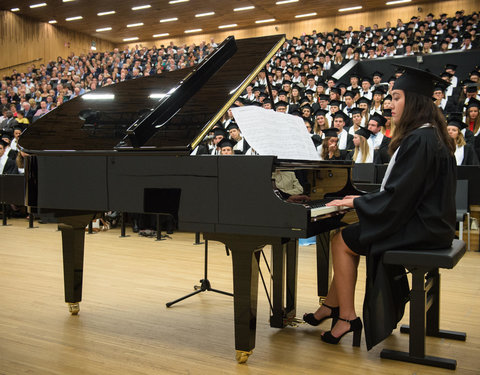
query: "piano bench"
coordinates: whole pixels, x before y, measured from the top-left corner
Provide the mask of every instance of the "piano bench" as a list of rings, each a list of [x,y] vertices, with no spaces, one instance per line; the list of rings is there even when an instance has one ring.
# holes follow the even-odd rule
[[[407,352],[383,349],[380,355],[383,358],[444,368],[454,370],[456,366],[456,360],[425,355],[425,336],[429,336],[466,341],[466,333],[443,330],[439,329],[440,291],[440,279],[439,268],[453,269],[466,252],[465,242],[458,240],[454,240],[450,248],[435,250],[390,250],[384,253],[382,263],[392,265],[402,265],[412,273],[412,288],[410,292],[410,326],[402,325],[400,331],[404,333],[409,333],[409,351]]]

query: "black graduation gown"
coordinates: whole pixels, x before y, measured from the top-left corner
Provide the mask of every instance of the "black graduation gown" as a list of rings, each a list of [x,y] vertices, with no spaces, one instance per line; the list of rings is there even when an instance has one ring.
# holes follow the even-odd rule
[[[476,136],[475,138],[474,136],[474,148],[478,158],[480,161],[480,136]]]
[[[374,163],[377,164],[385,164],[389,163],[390,159],[389,150],[389,146],[391,139],[388,137],[384,136],[381,144],[379,148],[379,149],[374,151]]]
[[[461,164],[462,166],[467,165],[478,165],[480,164],[477,156],[473,147],[468,144],[467,143],[464,147],[464,155],[463,160]]]
[[[464,138],[467,144],[471,145],[472,147],[474,146],[475,138],[474,133],[469,129],[465,129],[465,133]]]
[[[454,157],[437,139],[435,128],[420,128],[415,130],[403,140],[396,157],[396,161],[383,191],[364,195],[354,200],[354,205],[359,219],[360,231],[360,242],[370,248],[367,258],[367,278],[363,314],[367,346],[369,350],[389,335],[403,315],[405,303],[408,299],[408,284],[403,267],[385,266],[381,261],[383,253],[390,249],[430,249],[450,247],[455,233],[456,214],[455,205],[456,173],[456,162]]]
[[[16,164],[15,160],[8,158],[5,164],[2,175],[3,174],[17,174],[19,173]]]

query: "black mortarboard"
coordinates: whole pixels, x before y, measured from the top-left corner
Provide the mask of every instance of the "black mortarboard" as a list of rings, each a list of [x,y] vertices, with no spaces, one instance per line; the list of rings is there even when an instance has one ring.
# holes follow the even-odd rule
[[[370,101],[369,99],[365,97],[362,97],[358,99],[357,102],[358,104],[365,103],[368,105],[372,104],[371,103],[371,99]]]
[[[329,128],[322,130],[322,131],[326,138],[327,137],[338,137],[338,129],[336,128]]]
[[[360,127],[355,133],[356,134],[365,137],[367,140],[373,133],[371,131],[364,127]]]
[[[362,77],[362,82],[367,81],[370,83],[371,83],[371,82],[370,78],[366,77],[364,77],[363,79]]]
[[[313,95],[314,93],[314,91],[310,89],[306,89],[308,90],[305,90],[305,95],[308,94],[309,94]]]
[[[285,95],[287,95],[287,92],[285,90],[281,90],[279,91],[278,92],[278,96]]]
[[[370,118],[370,120],[374,120],[375,121],[381,126],[385,126],[387,119],[383,116],[381,115],[377,112],[375,112]]]
[[[341,92],[340,88],[336,87],[332,87],[330,90],[331,94],[332,92],[337,94],[340,95],[341,93]]]
[[[344,97],[349,97],[353,98],[355,95],[352,91],[346,91],[344,95]]]
[[[468,85],[467,83],[466,92],[469,93],[474,93],[478,92],[478,88],[479,84],[475,83],[469,83]]]
[[[317,116],[325,116],[328,112],[327,110],[321,109],[317,109],[319,110],[315,111],[314,115]]]
[[[470,73],[470,77],[475,76],[480,76],[480,72],[479,72],[475,70]]]
[[[475,98],[470,98],[468,104],[466,106],[467,110],[468,109],[472,107],[480,108],[480,101]]]
[[[8,146],[9,144],[2,139],[0,139],[0,146],[1,144],[4,148]]]
[[[391,101],[392,100],[392,96],[389,94],[385,96],[383,100],[383,101],[390,100]]]
[[[465,128],[467,128],[467,123],[466,125],[463,121],[463,114],[460,112],[456,112],[448,114],[447,119],[447,125],[451,126],[455,126],[459,128],[459,130],[461,130]]]
[[[440,76],[440,77],[444,77],[451,78],[453,75],[452,74],[445,71],[441,73]]]
[[[231,139],[225,138],[224,138],[219,142],[218,142],[217,146],[220,148],[227,147],[231,147],[233,148],[237,142]]]
[[[457,65],[453,64],[446,64],[445,66],[445,70],[448,69],[454,70],[454,72],[457,68]]]
[[[384,95],[385,93],[384,89],[380,87],[376,87],[374,91],[373,92],[374,96],[376,94]]]
[[[331,106],[335,106],[340,107],[341,103],[340,101],[336,100],[331,100],[329,104]]]
[[[238,123],[231,121],[233,122],[230,122],[226,129],[228,131],[230,131],[232,129],[239,129],[238,125],[236,124]]]
[[[214,136],[220,136],[220,135],[224,137],[224,138],[227,137],[227,133],[226,132],[223,128],[218,127],[214,129]]]
[[[289,84],[290,85],[293,83],[289,80],[284,80],[283,83],[283,85]]]
[[[284,101],[279,101],[275,104],[275,108],[280,107],[278,106],[282,106],[287,107],[288,105],[288,103]]]
[[[392,117],[392,113],[390,108],[386,109],[383,109],[383,112],[382,113],[384,117]]]
[[[378,71],[376,71],[372,74],[372,78],[373,77],[377,76],[381,78],[381,76],[382,78],[384,74]]]
[[[354,114],[360,114],[364,111],[360,108],[354,108],[349,112],[353,115]]]
[[[335,112],[333,116],[334,119],[338,118],[342,118],[345,122],[348,118],[348,115],[344,113],[345,112],[338,110],[340,111]]]
[[[420,69],[394,64],[396,66],[400,67],[404,69],[404,73],[395,81],[393,88],[394,90],[398,89],[407,92],[414,93],[425,96],[430,97],[432,96],[435,85],[439,83],[443,82],[442,78]]]

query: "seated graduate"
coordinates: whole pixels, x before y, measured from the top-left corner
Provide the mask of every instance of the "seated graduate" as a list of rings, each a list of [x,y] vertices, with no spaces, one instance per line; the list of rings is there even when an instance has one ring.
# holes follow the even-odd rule
[[[323,129],[324,138],[322,143],[317,149],[321,160],[344,160],[344,156],[338,147],[338,129],[336,128]]]
[[[233,119],[229,124],[226,129],[229,133],[230,137],[233,141],[235,141],[234,145],[234,149],[235,153],[244,154],[245,154],[250,147],[249,145],[243,137],[237,124]]]
[[[346,125],[346,119],[349,117],[342,111],[337,111],[333,116],[333,127],[338,129],[338,148],[341,150],[351,150],[354,148],[353,141],[353,135],[349,134],[344,128]]]
[[[220,155],[233,155],[235,154],[234,149],[235,144],[236,144],[235,140],[233,140],[228,138],[224,138],[218,143],[218,147],[220,150]]]
[[[354,135],[358,129],[359,130],[362,126],[362,114],[363,110],[360,108],[354,108],[349,112],[352,116],[352,126],[348,129],[348,133],[352,135]]]
[[[326,206],[345,206],[355,208],[359,221],[342,229],[331,240],[334,275],[326,300],[315,313],[305,314],[304,321],[315,326],[330,318],[335,319],[333,329],[322,334],[322,341],[332,344],[338,344],[342,337],[349,332],[354,332],[354,345],[359,346],[363,322],[356,314],[354,301],[359,255],[367,255],[367,278],[363,314],[367,346],[368,350],[389,336],[402,317],[409,292],[408,283],[404,267],[385,266],[381,260],[384,252],[391,249],[436,249],[450,247],[454,238],[456,218],[455,199],[456,177],[455,146],[453,140],[448,136],[445,118],[431,98],[434,86],[441,78],[424,71],[409,67],[402,67],[405,71],[395,82],[392,91],[392,115],[396,125],[395,134],[390,145],[390,150],[393,154],[379,192],[371,193],[360,196],[350,196],[330,202]]]
[[[374,162],[377,164],[381,164],[388,163],[390,159],[388,152],[388,147],[391,139],[387,137],[381,132],[382,126],[383,128],[388,120],[380,114],[376,113],[371,116],[368,125],[368,129],[372,133],[368,140],[371,149],[374,153]]]
[[[458,165],[479,165],[479,161],[476,154],[474,149],[471,145],[467,144],[461,131],[468,126],[462,120],[462,113],[452,113],[448,116],[447,129],[448,133],[450,137],[454,140],[456,145],[455,158]]]
[[[1,139],[0,142],[0,174],[18,174],[18,171],[15,160],[10,158],[6,150],[8,150],[8,143]]]
[[[346,160],[352,160],[356,163],[373,163],[373,153],[368,142],[368,139],[372,133],[368,129],[364,128],[359,128],[355,133],[353,141],[355,148],[347,153]]]

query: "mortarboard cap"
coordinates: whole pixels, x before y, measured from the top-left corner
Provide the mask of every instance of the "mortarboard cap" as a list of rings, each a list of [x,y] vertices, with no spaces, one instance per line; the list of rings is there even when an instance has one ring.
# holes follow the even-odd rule
[[[0,139],[0,145],[4,147],[4,148],[8,146],[8,143],[6,142],[2,139]]]
[[[331,100],[329,104],[331,106],[335,106],[340,107],[341,103],[340,101],[336,100]]]
[[[372,74],[372,78],[373,77],[377,76],[381,78],[381,76],[382,78],[384,74],[378,71],[376,71]]]
[[[384,88],[378,87],[377,86],[373,92],[374,96],[375,94],[384,95],[385,93],[386,92],[382,89]]]
[[[468,83],[466,87],[466,92],[469,93],[474,93],[478,92],[478,88],[479,84],[477,83]]]
[[[334,119],[338,118],[342,118],[345,122],[348,118],[348,115],[344,113],[345,112],[338,110],[340,111],[335,112],[335,114],[333,116]]]
[[[322,130],[322,131],[326,138],[327,137],[338,137],[338,129],[336,128],[329,128]]]
[[[360,108],[356,108],[358,107],[354,108],[349,112],[353,115],[354,114],[360,114],[364,111]]]
[[[349,97],[353,98],[355,95],[352,91],[346,91],[344,95],[344,97]]]
[[[230,131],[232,129],[239,129],[238,125],[236,124],[238,123],[231,121],[233,122],[230,122],[228,126],[226,128],[227,131]]]
[[[407,92],[414,93],[425,96],[430,97],[432,96],[435,85],[444,81],[439,77],[429,72],[415,68],[394,64],[395,65],[401,68],[403,68],[404,72],[395,82],[393,88],[394,90],[398,89]]]
[[[480,108],[480,101],[475,98],[470,98],[468,104],[466,106],[467,110],[473,107]]]
[[[224,138],[219,142],[218,142],[217,146],[220,148],[229,147],[233,148],[237,142],[231,139],[225,138]]]
[[[383,109],[382,115],[385,117],[392,117],[392,112],[390,108],[386,109]]]
[[[454,112],[447,115],[447,125],[450,126],[455,126],[459,128],[459,130],[461,130],[468,127],[467,126],[463,121],[463,114],[460,112]]]
[[[286,101],[282,101],[280,100],[275,104],[275,108],[277,108],[281,106],[286,107],[288,106],[288,103]]]
[[[444,68],[445,70],[450,69],[455,71],[457,69],[457,65],[453,64],[446,64]]]
[[[378,125],[383,126],[385,126],[387,119],[383,116],[377,112],[375,112],[370,118],[370,120],[376,121]]]
[[[329,100],[329,96],[325,94],[322,94],[320,95],[318,100],[320,101],[324,100],[328,101]]]
[[[340,88],[336,87],[332,87],[330,90],[331,93],[335,93],[339,95],[341,94],[341,92]]]
[[[325,116],[328,112],[327,110],[321,109],[317,109],[319,110],[315,111],[314,115],[317,116]]]
[[[226,132],[223,128],[217,127],[218,128],[214,128],[214,136],[223,136],[224,138],[227,137],[227,133]]]
[[[368,105],[372,104],[371,103],[371,99],[370,101],[369,99],[365,97],[362,97],[358,99],[357,102],[358,104],[365,103]]]
[[[371,131],[364,127],[360,127],[355,133],[356,134],[365,137],[367,140],[373,133]]]

